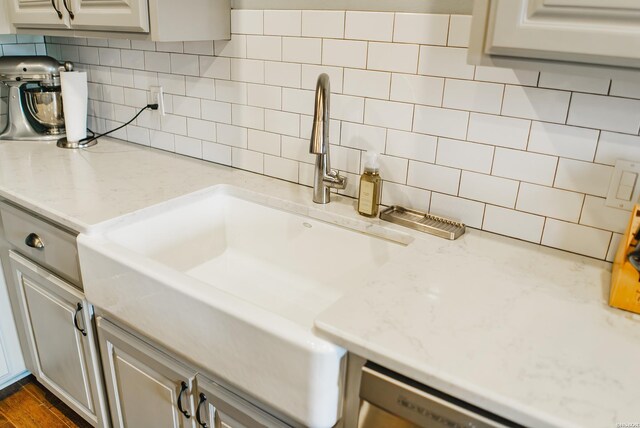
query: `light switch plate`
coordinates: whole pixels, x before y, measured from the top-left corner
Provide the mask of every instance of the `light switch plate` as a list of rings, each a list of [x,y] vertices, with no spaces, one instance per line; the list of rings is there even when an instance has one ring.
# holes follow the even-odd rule
[[[609,187],[605,205],[626,210],[631,210],[638,201],[640,194],[640,180],[637,179],[640,177],[640,162],[629,161],[625,160],[617,160]]]

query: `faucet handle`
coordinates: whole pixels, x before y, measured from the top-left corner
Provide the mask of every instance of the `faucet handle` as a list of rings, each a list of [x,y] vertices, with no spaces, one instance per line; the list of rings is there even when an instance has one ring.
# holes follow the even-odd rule
[[[338,174],[337,170],[331,169],[330,172],[323,177],[323,182],[326,187],[337,189],[345,189],[347,182],[347,178]]]

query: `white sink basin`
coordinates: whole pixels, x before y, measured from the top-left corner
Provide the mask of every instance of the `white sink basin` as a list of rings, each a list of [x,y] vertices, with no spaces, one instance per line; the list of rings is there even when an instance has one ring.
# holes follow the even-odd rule
[[[237,387],[299,423],[309,426],[331,427],[337,420],[344,369],[344,350],[316,337],[311,330],[314,318],[351,288],[372,277],[403,246],[395,243],[249,201],[261,197],[227,186],[217,186],[209,191],[176,199],[126,217],[97,235],[80,235],[78,240],[85,291],[90,302],[154,340]]]

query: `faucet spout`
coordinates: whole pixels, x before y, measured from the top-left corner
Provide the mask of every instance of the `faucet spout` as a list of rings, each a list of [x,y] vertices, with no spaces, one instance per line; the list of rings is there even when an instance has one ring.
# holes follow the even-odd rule
[[[318,79],[316,88],[313,125],[310,142],[310,154],[317,154],[315,167],[314,178],[313,201],[317,203],[325,204],[330,202],[330,188],[343,189],[346,187],[346,177],[340,176],[337,171],[331,169],[330,165],[329,134],[330,112],[330,83],[328,74],[322,73]]]

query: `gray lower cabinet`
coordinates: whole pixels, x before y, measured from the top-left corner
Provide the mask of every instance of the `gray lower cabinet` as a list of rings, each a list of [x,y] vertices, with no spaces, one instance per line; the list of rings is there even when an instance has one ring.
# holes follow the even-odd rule
[[[91,307],[86,301],[82,292],[70,284],[38,265],[10,250],[9,256],[16,286],[19,310],[25,330],[26,341],[31,358],[25,359],[29,369],[40,382],[74,410],[95,426],[103,426],[104,414],[100,368],[93,331]]]
[[[259,427],[279,428],[288,426],[229,390],[199,373],[185,364],[153,347],[137,337],[101,317],[97,317],[97,326],[103,367],[113,426],[119,428],[137,428],[141,427],[168,428],[188,427],[195,428],[250,428]]]

